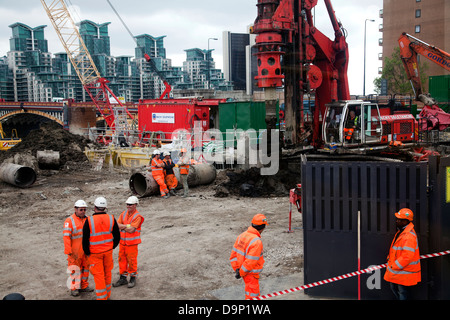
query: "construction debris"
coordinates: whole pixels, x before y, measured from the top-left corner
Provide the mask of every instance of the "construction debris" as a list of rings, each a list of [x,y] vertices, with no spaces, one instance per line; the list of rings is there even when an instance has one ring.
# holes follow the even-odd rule
[[[88,160],[84,152],[85,148],[93,145],[91,141],[79,135],[71,134],[69,131],[65,130],[59,125],[53,122],[49,122],[41,125],[39,129],[31,131],[25,138],[23,138],[21,143],[6,151],[0,153],[0,163],[7,162],[31,166],[36,170],[40,169],[37,161],[38,155],[38,151],[48,151],[43,155],[48,159],[51,154],[51,162],[55,164],[55,155],[59,152],[59,160],[56,166],[52,165],[52,169],[60,169],[67,163],[88,163]],[[24,164],[20,162],[24,157],[33,163]]]

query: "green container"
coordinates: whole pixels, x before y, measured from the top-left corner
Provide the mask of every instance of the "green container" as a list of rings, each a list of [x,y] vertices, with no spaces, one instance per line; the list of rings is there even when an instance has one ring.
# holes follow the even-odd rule
[[[265,114],[266,116],[265,106],[265,102],[260,102],[247,101],[243,102],[237,102],[219,103],[219,130],[222,132],[224,140],[226,139],[226,130],[241,129],[245,131],[249,129],[254,129],[258,136],[259,130],[266,129]]]
[[[443,75],[439,76],[430,76],[429,79],[429,92],[431,96],[432,97],[438,102],[444,104],[450,104],[450,75]]]

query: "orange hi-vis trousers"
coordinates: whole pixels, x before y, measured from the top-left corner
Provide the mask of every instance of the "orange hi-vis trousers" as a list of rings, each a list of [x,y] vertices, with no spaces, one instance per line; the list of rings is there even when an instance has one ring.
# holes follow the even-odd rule
[[[113,258],[113,250],[111,250],[101,253],[93,253],[89,256],[90,270],[95,282],[95,291],[97,296],[97,300],[106,300],[110,298],[111,292],[112,270],[114,265]]]
[[[137,263],[138,249],[138,245],[133,245],[129,246],[121,244],[119,250],[119,271],[120,275],[125,276],[129,275],[134,277],[137,276]]]
[[[259,297],[260,295],[259,279],[259,275],[251,274],[249,274],[243,277],[243,278],[245,285],[244,292],[245,290],[245,298],[246,300],[250,300],[256,297]]]
[[[178,185],[178,181],[175,175],[173,174],[168,174],[170,175],[166,175],[166,184],[169,190],[175,189]]]
[[[88,261],[87,256],[83,255],[82,258],[74,259],[72,255],[68,255],[68,271],[71,272],[71,276],[72,280],[70,286],[70,290],[82,289],[86,289],[89,285],[88,281],[89,273],[89,265]]]
[[[165,196],[169,191],[166,184],[165,183],[165,178],[163,173],[159,174],[154,174],[153,177],[158,184],[160,188],[160,190],[161,196]]]

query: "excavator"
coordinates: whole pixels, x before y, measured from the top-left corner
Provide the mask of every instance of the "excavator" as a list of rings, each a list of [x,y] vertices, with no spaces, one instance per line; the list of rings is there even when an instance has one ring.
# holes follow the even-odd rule
[[[440,66],[450,72],[450,54],[413,36],[403,32],[398,41],[400,49],[400,54],[407,76],[410,81],[417,100],[425,104],[419,116],[419,117],[427,120],[421,123],[421,130],[430,130],[434,129],[443,130],[450,125],[450,115],[439,108],[435,100],[428,94],[423,93],[422,85],[420,77],[420,73],[418,61],[418,56],[419,54],[424,57]]]
[[[12,130],[11,138],[7,138],[2,126],[1,121],[0,123],[0,151],[5,151],[10,149],[22,141],[18,136],[17,130],[15,129]]]

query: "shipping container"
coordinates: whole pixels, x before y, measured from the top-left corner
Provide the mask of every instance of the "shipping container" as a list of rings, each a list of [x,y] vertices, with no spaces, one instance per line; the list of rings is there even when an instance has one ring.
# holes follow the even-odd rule
[[[265,120],[266,115],[265,102],[260,102],[247,101],[243,102],[235,102],[219,103],[219,128],[223,135],[223,139],[226,140],[226,130],[241,129],[245,131],[253,128],[259,136],[260,130],[264,130],[267,128]]]
[[[442,75],[438,76],[429,76],[429,92],[432,97],[438,102],[438,106],[448,113],[450,112],[450,75]]]
[[[205,131],[209,129],[210,117],[210,108],[218,108],[219,102],[226,100],[212,99],[157,99],[153,100],[144,100],[139,103],[138,108],[138,128],[140,133],[146,132],[142,141],[149,137],[153,131],[160,140],[166,141],[170,141],[172,137],[172,133],[179,129],[192,130],[196,121],[200,121],[202,130]]]

